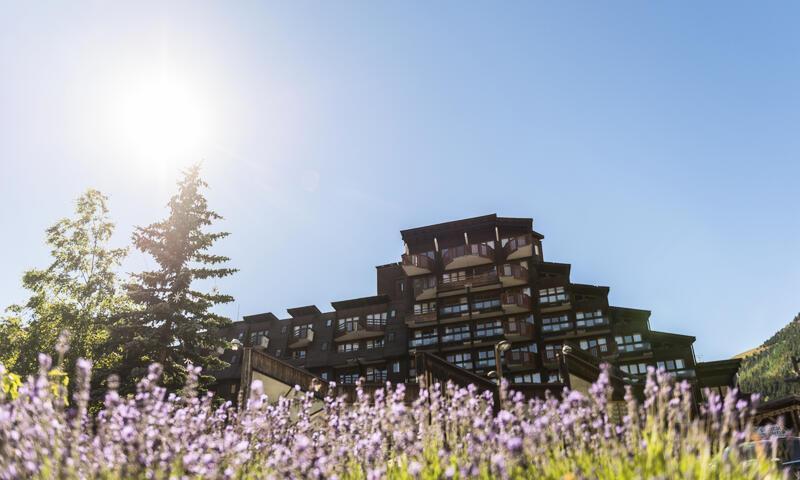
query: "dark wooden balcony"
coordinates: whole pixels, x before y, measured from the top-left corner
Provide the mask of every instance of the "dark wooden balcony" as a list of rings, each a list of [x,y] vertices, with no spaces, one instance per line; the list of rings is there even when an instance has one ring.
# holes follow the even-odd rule
[[[503,322],[503,333],[505,338],[511,341],[529,340],[533,338],[535,332],[534,325],[527,322],[525,318],[509,318]]]
[[[486,243],[473,243],[444,249],[442,255],[444,266],[446,270],[451,270],[481,265],[494,262],[494,249]]]
[[[437,286],[435,277],[422,277],[413,279],[413,291],[416,300],[423,300],[435,298],[437,291]]]
[[[536,353],[527,351],[514,351],[512,350],[505,353],[505,365],[511,370],[518,370],[536,367]]]
[[[509,238],[504,247],[504,250],[506,255],[506,259],[510,260],[530,257],[534,254],[532,236],[528,234],[525,235]]]
[[[507,313],[520,313],[529,311],[531,307],[531,301],[529,296],[523,293],[516,293],[506,292],[501,295],[501,302],[503,310]]]
[[[410,327],[430,325],[437,321],[437,314],[435,310],[427,312],[416,314],[410,314],[405,317],[405,321],[406,325]]]
[[[427,254],[404,254],[402,257],[402,267],[407,275],[412,276],[416,275],[429,274],[435,269],[435,261]]]
[[[341,342],[359,340],[383,336],[385,332],[385,325],[372,325],[368,324],[363,320],[356,322],[349,322],[343,325],[338,325],[333,339],[337,342]]]
[[[309,328],[304,328],[293,332],[288,344],[288,348],[302,348],[307,346],[313,342],[314,337],[314,333],[313,329]]]
[[[464,289],[468,286],[473,290],[480,289],[480,287],[497,284],[499,280],[496,270],[466,277],[462,280],[452,281],[445,283],[440,283],[437,290],[442,293],[452,292],[458,290]]]
[[[504,287],[509,287],[527,284],[529,280],[528,270],[524,267],[518,264],[504,264],[499,270],[499,279]]]

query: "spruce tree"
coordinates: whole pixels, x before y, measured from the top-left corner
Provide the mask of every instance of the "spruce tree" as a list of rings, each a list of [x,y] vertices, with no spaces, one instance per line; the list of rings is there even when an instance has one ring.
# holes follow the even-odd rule
[[[153,257],[158,266],[156,270],[132,274],[126,291],[135,309],[121,318],[114,333],[123,359],[118,370],[124,390],[131,391],[137,380],[145,376],[150,363],[157,362],[163,366],[163,385],[173,390],[181,387],[187,375],[187,362],[203,367],[202,384],[206,385],[214,379],[207,374],[226,365],[218,358],[217,349],[227,344],[225,339],[216,334],[216,330],[230,323],[229,319],[212,311],[216,305],[232,302],[233,296],[219,293],[215,287],[204,293],[198,283],[232,275],[237,270],[221,266],[229,261],[228,257],[208,253],[215,242],[227,236],[228,232],[210,232],[206,229],[222,217],[208,208],[207,201],[202,192],[208,185],[201,179],[199,166],[195,165],[186,171],[168,205],[169,215],[167,219],[144,227],[137,227],[133,234],[133,244],[139,250]]]

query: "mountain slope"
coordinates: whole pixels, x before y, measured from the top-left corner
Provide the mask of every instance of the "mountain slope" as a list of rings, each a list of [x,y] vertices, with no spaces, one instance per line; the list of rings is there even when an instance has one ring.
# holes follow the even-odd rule
[[[741,390],[745,392],[762,392],[764,400],[772,400],[791,394],[800,394],[800,382],[786,382],[785,378],[797,376],[792,367],[792,356],[800,356],[800,313],[786,326],[780,330],[758,348],[745,353],[739,373],[739,381]]]

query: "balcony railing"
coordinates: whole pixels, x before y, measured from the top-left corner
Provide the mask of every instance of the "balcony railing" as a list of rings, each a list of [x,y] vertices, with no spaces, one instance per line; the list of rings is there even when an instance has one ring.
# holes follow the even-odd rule
[[[459,280],[439,283],[438,292],[444,292],[462,289],[469,285],[472,288],[493,284],[498,282],[498,276],[496,271],[492,271],[469,276]]]
[[[533,255],[533,249],[532,236],[530,234],[509,238],[504,247],[504,250],[506,254],[506,258],[510,260],[515,259],[529,257]]]
[[[306,346],[313,342],[314,337],[314,333],[313,329],[309,328],[303,328],[292,332],[292,335],[288,345],[289,348],[301,348]]]
[[[520,318],[508,318],[503,324],[503,333],[506,338],[512,341],[525,340],[533,338],[534,332],[534,325],[526,321],[526,319]]]
[[[529,276],[528,275],[528,270],[524,267],[518,264],[505,264],[500,268],[499,277],[502,284],[507,287],[511,286],[520,285],[528,283]]]
[[[503,310],[508,313],[517,313],[529,311],[531,306],[530,296],[523,293],[514,293],[506,292],[501,295],[501,301]]]
[[[506,352],[505,357],[506,366],[510,369],[519,369],[536,367],[536,355],[534,352],[524,351],[514,351],[513,350]]]
[[[334,337],[337,342],[355,340],[378,337],[384,335],[385,329],[385,325],[367,324],[364,320],[360,320],[357,322],[348,322],[342,325],[338,325]]]
[[[471,333],[468,331],[462,332],[447,334],[443,335],[441,339],[442,343],[465,342],[471,340]]]
[[[402,267],[407,275],[411,276],[430,273],[434,270],[435,262],[428,254],[404,254],[402,257]]]
[[[494,249],[486,243],[474,243],[443,249],[442,257],[445,269],[449,270],[491,263],[494,258]]]

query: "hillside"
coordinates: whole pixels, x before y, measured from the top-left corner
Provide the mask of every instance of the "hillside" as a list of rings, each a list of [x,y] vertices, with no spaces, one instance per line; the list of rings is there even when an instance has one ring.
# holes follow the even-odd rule
[[[744,353],[740,355],[743,359],[739,374],[740,389],[745,392],[762,392],[765,400],[769,400],[779,398],[789,394],[800,394],[800,383],[785,382],[784,378],[797,376],[792,367],[791,356],[800,356],[800,313],[791,322],[776,333],[759,347]]]

